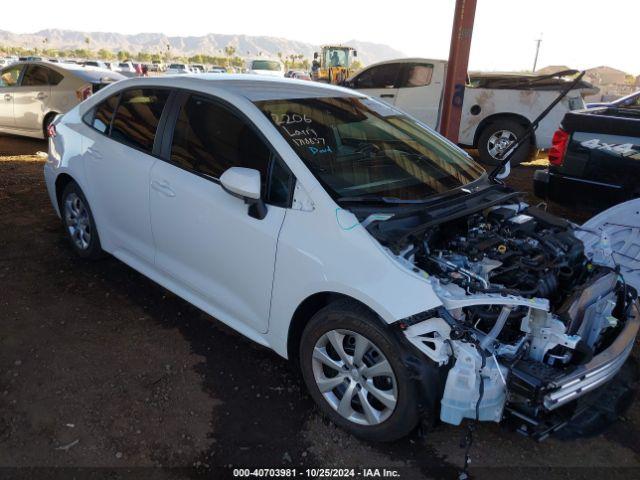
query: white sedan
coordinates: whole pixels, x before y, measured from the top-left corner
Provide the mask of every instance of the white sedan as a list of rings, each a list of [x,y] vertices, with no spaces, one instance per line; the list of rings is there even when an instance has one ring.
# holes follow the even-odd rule
[[[613,242],[623,225],[638,223],[639,202],[618,208],[625,219],[607,214],[580,228],[525,203],[514,190],[491,178],[462,150],[392,107],[351,90],[308,82],[255,76],[202,74],[126,80],[103,90],[53,122],[44,172],[51,203],[61,217],[72,249],[82,258],[95,259],[107,252],[254,341],[296,362],[313,399],[336,424],[367,440],[392,440],[409,433],[423,416],[457,425],[465,418],[498,422],[509,415],[527,424],[529,434],[540,435],[571,417],[575,400],[613,379],[632,350],[640,321],[634,290],[638,239],[633,242]]]
[[[78,65],[43,62],[18,62],[0,70],[0,132],[45,139],[49,124],[57,114],[66,112],[91,95],[105,86],[125,77],[117,73],[97,68],[86,69]]]
[[[188,65],[179,63],[173,63],[168,66],[166,71],[165,73],[169,75],[182,74],[187,74],[192,73],[190,68]]]

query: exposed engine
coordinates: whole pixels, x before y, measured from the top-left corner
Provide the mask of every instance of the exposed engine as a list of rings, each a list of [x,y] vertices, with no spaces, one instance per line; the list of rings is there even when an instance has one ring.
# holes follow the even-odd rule
[[[405,333],[409,340],[438,364],[450,366],[441,402],[441,420],[458,425],[463,418],[501,421],[507,408],[522,418],[538,418],[541,412],[553,412],[611,377],[622,365],[609,365],[605,375],[573,379],[572,374],[608,347],[624,327],[634,295],[615,268],[594,264],[585,254],[583,242],[576,237],[572,224],[521,202],[494,207],[436,225],[424,231],[419,239],[414,236],[398,257],[417,272],[425,272],[444,307],[407,321]]]
[[[435,227],[426,233],[422,247],[415,255],[416,264],[426,271],[436,274],[444,281],[453,282],[470,292],[509,293],[526,297],[537,297],[548,298],[553,304],[561,300],[575,285],[583,282],[589,274],[582,242],[575,237],[572,231],[549,215],[536,209],[528,209],[526,213],[518,213],[518,205],[493,208],[485,214],[479,213]]]

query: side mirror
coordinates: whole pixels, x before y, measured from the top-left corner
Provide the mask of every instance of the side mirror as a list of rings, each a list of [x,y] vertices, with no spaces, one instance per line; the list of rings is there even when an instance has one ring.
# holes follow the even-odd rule
[[[231,167],[224,172],[220,178],[221,187],[230,194],[243,200],[249,207],[248,211],[249,215],[260,220],[266,217],[267,211],[266,206],[261,198],[261,176],[259,170],[241,167]]]
[[[314,52],[313,57],[315,61],[317,59],[319,55],[318,52]]]
[[[355,49],[353,52],[353,57],[357,57],[358,55],[357,56],[357,52]]]

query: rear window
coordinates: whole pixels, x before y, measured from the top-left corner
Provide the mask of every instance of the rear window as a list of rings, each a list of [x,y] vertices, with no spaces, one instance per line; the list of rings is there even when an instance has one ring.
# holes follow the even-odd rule
[[[123,92],[113,122],[110,135],[113,139],[148,153],[152,152],[157,127],[169,93],[169,90],[153,89],[136,89]]]
[[[29,65],[26,70],[21,83],[21,86],[45,86],[49,85],[49,74],[50,70],[48,68],[37,65]]]
[[[281,70],[280,62],[274,61],[261,60],[257,60],[252,62],[252,70],[262,70],[277,71]]]
[[[114,111],[118,103],[119,93],[108,98],[96,107],[95,111],[92,119],[87,118],[91,126],[102,133],[108,134],[109,127],[110,127]]]
[[[174,69],[184,69],[185,67],[185,65],[183,64],[171,64],[169,67],[169,68]]]

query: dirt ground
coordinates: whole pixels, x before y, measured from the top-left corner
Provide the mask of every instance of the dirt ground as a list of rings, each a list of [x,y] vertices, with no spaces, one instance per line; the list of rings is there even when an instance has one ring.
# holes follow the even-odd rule
[[[96,263],[82,262],[73,255],[46,195],[42,174],[44,142],[0,135],[0,477],[41,478],[101,477],[116,478],[160,478],[229,477],[233,467],[330,467],[365,466],[397,469],[402,478],[455,478],[464,456],[459,444],[465,430],[443,424],[423,436],[416,434],[394,444],[365,444],[322,420],[294,370],[282,358],[248,341],[113,258]],[[638,478],[640,463],[640,403],[636,404],[601,436],[564,441],[553,439],[538,444],[496,424],[481,424],[471,451],[474,478],[548,477],[553,478]],[[509,183],[524,191],[530,190],[534,164],[516,168]],[[551,210],[578,218],[586,213],[555,209]]]

